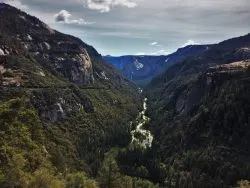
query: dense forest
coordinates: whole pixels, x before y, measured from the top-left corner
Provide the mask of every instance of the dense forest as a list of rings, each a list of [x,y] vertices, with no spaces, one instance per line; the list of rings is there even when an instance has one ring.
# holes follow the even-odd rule
[[[250,45],[250,35],[241,37],[222,42],[212,48],[202,55],[187,59],[186,60],[171,67],[163,73],[154,79],[147,89],[147,93],[150,103],[148,113],[151,117],[150,128],[155,135],[155,144],[158,149],[160,160],[167,166],[166,176],[167,180],[166,187],[224,187],[235,186],[240,179],[249,180],[250,171],[249,164],[250,155],[249,150],[249,111],[250,103],[249,99],[250,93],[250,62],[248,59],[250,56],[248,49]]]

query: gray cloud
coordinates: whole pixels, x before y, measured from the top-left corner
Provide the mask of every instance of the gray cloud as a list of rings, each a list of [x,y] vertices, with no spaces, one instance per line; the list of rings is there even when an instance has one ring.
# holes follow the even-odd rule
[[[246,34],[250,32],[250,5],[249,0],[190,0],[186,1],[182,0],[84,0],[22,0],[14,1],[16,6],[41,19],[54,28],[72,35],[76,35],[97,48],[101,53],[118,55],[127,54],[134,54],[140,52],[147,54],[172,52],[184,44],[199,43],[216,43],[228,38]],[[59,22],[55,22],[54,15],[60,12],[57,10],[66,10],[71,15],[66,18],[67,14],[63,14],[59,18]],[[90,20],[94,20],[96,24],[78,24],[80,17],[82,23]],[[154,41],[158,41],[158,45],[148,45]],[[70,27],[66,26],[71,23]],[[67,24],[59,24],[61,23],[69,23]],[[105,14],[99,12],[106,12]]]
[[[120,6],[129,8],[133,8],[137,6],[137,4],[136,3],[129,0],[83,0],[84,5],[90,9],[95,10],[97,10],[101,12],[109,12],[113,7]]]

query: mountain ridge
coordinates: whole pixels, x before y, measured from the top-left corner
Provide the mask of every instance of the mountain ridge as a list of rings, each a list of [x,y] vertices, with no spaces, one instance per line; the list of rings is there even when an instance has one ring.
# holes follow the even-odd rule
[[[175,52],[171,54],[167,55],[161,55],[157,56],[149,55],[138,55],[140,56],[133,55],[117,56],[119,57],[109,56],[104,56],[104,59],[109,63],[113,65],[122,72],[124,76],[131,80],[140,85],[144,85],[150,82],[153,77],[162,72],[167,68],[174,64],[179,62],[190,56],[195,56],[201,54],[210,48],[213,45],[190,45],[179,49]]]

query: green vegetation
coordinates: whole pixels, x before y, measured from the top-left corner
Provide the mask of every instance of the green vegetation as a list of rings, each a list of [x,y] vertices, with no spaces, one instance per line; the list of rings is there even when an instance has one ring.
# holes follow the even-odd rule
[[[249,35],[243,37],[230,40],[217,45],[202,56],[188,59],[171,67],[152,81],[145,93],[149,99],[149,104],[148,115],[151,119],[149,128],[154,135],[154,146],[158,155],[158,159],[165,167],[160,175],[151,179],[156,180],[166,187],[202,187],[206,188],[215,187],[236,187],[239,180],[243,179],[250,180],[250,153],[249,149],[250,139],[249,125],[250,97],[250,79],[249,68],[239,69],[229,64],[230,68],[214,67],[216,65],[235,62],[241,60],[245,60],[247,55],[238,51],[241,47],[241,42],[244,41],[244,45],[249,45]],[[155,157],[147,158],[153,160]]]
[[[33,175],[32,174],[39,170],[43,168],[50,170],[52,170],[52,167],[47,155],[44,144],[45,140],[41,122],[35,111],[26,104],[23,99],[14,99],[0,105],[0,109],[1,125],[0,130],[1,136],[0,141],[1,149],[1,183],[3,187],[22,186],[22,187],[29,186],[29,183],[32,182]]]
[[[78,173],[68,174],[66,177],[66,188],[97,188],[99,187],[96,181],[89,179],[88,178],[84,173],[76,172]]]
[[[32,106],[27,97],[12,99],[1,104],[0,109],[1,124],[0,131],[1,136],[0,140],[1,148],[1,153],[0,157],[1,161],[0,182],[0,187],[10,187],[14,186],[25,187],[67,187],[85,187],[89,188],[102,187],[118,187],[125,188],[140,187],[144,188],[156,187],[151,183],[144,179],[130,177],[122,174],[118,165],[115,159],[116,155],[109,153],[106,154],[103,161],[101,153],[99,153],[99,159],[97,152],[104,152],[109,150],[113,146],[129,145],[125,142],[120,144],[115,142],[107,143],[110,145],[99,145],[111,140],[104,141],[104,139],[112,136],[114,134],[106,135],[102,138],[101,133],[97,132],[96,136],[91,135],[96,131],[100,131],[99,128],[94,131],[90,130],[94,128],[91,124],[94,119],[91,114],[81,111],[81,116],[74,116],[75,120],[71,117],[65,120],[63,124],[54,125],[50,124],[45,126]],[[147,178],[147,170],[143,167],[137,167],[136,172],[139,177]],[[90,125],[88,126],[72,127],[66,122],[73,123],[80,126],[81,118],[84,118],[84,122]],[[95,170],[100,172],[94,175],[98,181],[88,178],[85,172],[93,175]],[[71,133],[64,129],[67,128],[69,130],[78,129],[79,133]],[[107,111],[107,115],[111,112]],[[115,135],[114,139],[118,139]],[[77,158],[81,160],[77,162]],[[77,148],[74,144],[78,145]],[[74,135],[73,139],[71,135]]]
[[[0,46],[9,49],[10,55],[0,57],[0,187],[49,188],[80,188],[155,188],[159,187],[180,188],[202,187],[203,188],[236,186],[241,187],[249,187],[250,172],[250,131],[249,127],[250,97],[250,69],[218,68],[208,68],[212,66],[242,60],[249,56],[249,52],[241,51],[241,47],[249,46],[249,36],[243,37],[244,43],[234,39],[217,45],[200,57],[188,59],[171,67],[155,79],[147,88],[145,94],[149,99],[149,109],[146,113],[150,120],[146,119],[144,126],[154,134],[154,141],[151,148],[145,149],[133,146],[131,142],[131,132],[138,122],[137,115],[142,106],[142,101],[135,86],[123,77],[112,67],[105,63],[93,47],[89,46],[78,39],[52,30],[37,19],[6,5],[0,13],[5,16],[0,16]],[[73,57],[78,58],[83,52],[89,55],[94,69],[81,71],[85,60],[72,60]],[[50,41],[51,49],[40,47],[46,41]],[[34,39],[28,43],[26,33],[31,33]],[[144,139],[143,135],[137,133],[136,138]],[[21,13],[26,19],[19,18]],[[37,23],[41,27],[34,27]],[[65,44],[56,45],[61,42]]]
[[[158,148],[160,159],[167,167],[165,174],[166,187],[178,187],[183,184],[186,187],[205,187],[221,187],[224,185],[235,185],[239,179],[250,179],[250,174],[249,167],[250,163],[248,146],[249,142],[249,124],[247,112],[250,110],[249,91],[250,85],[249,74],[242,73],[242,74],[225,79],[224,75],[218,75],[212,79],[221,80],[225,81],[217,85],[212,85],[207,94],[201,99],[200,96],[195,96],[196,100],[201,100],[199,105],[193,105],[188,112],[178,111],[178,105],[180,101],[186,105],[191,98],[179,97],[181,95],[178,90],[180,89],[181,93],[192,92],[199,87],[200,83],[203,78],[199,77],[195,82],[190,82],[186,88],[182,86],[183,82],[176,84],[174,89],[175,91],[173,95],[166,98],[165,95],[170,95],[173,88],[164,88],[166,93],[156,103],[151,103],[149,113],[152,117],[151,122],[152,131],[158,137],[155,137]],[[202,95],[202,93],[197,93],[194,95]],[[156,95],[152,95],[152,99]]]

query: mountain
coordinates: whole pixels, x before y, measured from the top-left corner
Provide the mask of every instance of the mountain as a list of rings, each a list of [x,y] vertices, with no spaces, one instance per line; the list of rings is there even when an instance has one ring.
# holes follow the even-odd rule
[[[220,188],[237,187],[237,181],[247,185],[250,178],[250,122],[250,34],[211,45],[185,47],[168,56],[124,56],[119,58],[107,57],[122,70],[122,74],[104,60],[94,48],[75,37],[54,30],[40,20],[4,3],[0,3],[0,187],[36,187],[69,188],[74,187],[101,188],[156,188],[160,187],[179,188]],[[138,84],[148,83],[143,92],[130,80],[132,72],[136,72],[132,78]]]
[[[132,56],[132,55],[117,57],[109,56],[105,56],[103,57],[106,61],[114,66],[122,72],[124,76],[137,84],[141,85],[145,85],[150,82],[153,77],[162,72],[168,67],[176,63],[181,61],[190,56],[195,56],[203,53],[209,49],[212,45],[190,45],[185,47],[184,47],[177,50],[176,52],[166,56]]]
[[[136,87],[133,83],[126,79],[111,66],[104,61],[101,56],[94,48],[75,37],[61,33],[51,28],[40,20],[4,3],[0,3],[0,187],[99,187],[99,183],[105,183],[108,171],[104,171],[110,160],[118,170],[115,160],[107,154],[113,148],[125,147],[130,143],[131,139],[130,131],[132,130],[130,123],[137,115],[141,101]],[[134,184],[143,183],[142,179],[133,179]],[[132,181],[130,177],[126,177],[126,181]],[[123,177],[119,176],[116,183]],[[117,170],[114,175],[120,175]]]
[[[185,59],[185,60],[170,67],[166,71],[154,78],[148,86],[145,92],[149,100],[149,109],[147,113],[151,120],[148,126],[155,136],[155,153],[158,153],[159,159],[165,166],[165,171],[164,178],[160,179],[166,187],[202,187],[206,188],[219,187],[236,187],[236,183],[241,180],[250,180],[250,152],[249,148],[250,140],[250,124],[249,120],[250,102],[250,34],[225,41],[213,46],[203,54]]]
[[[68,81],[82,86],[94,83],[97,85],[105,85],[103,80],[107,80],[112,77],[113,84],[119,84],[123,81],[128,82],[110,66],[103,61],[102,58],[94,48],[86,44],[76,37],[66,35],[54,30],[36,18],[28,15],[4,4],[1,4],[1,14],[5,16],[1,20],[1,24],[0,28],[2,33],[1,38],[2,47],[1,52],[6,55],[11,54],[17,55],[28,53],[38,62],[40,66],[45,68],[50,71],[50,73],[58,77],[64,78]],[[20,85],[30,84],[30,81],[20,80]],[[39,76],[39,72],[35,74]]]

